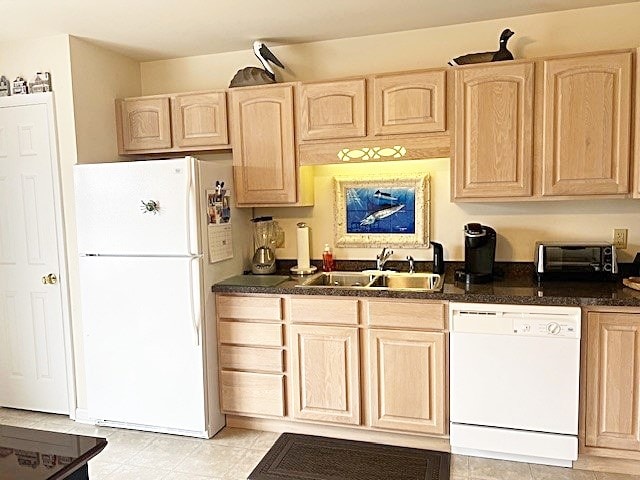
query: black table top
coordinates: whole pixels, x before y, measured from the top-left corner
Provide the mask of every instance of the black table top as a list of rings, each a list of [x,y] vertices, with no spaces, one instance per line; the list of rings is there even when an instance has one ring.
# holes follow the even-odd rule
[[[63,479],[86,463],[106,447],[107,443],[106,439],[102,438],[0,425],[0,479],[31,480],[52,480]]]

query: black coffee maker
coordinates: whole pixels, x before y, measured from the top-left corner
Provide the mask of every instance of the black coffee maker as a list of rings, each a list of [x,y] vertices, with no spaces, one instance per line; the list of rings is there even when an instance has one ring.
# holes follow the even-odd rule
[[[465,256],[465,269],[455,271],[455,280],[467,283],[486,283],[492,281],[494,270],[496,239],[496,231],[491,227],[477,223],[469,223],[464,226]]]

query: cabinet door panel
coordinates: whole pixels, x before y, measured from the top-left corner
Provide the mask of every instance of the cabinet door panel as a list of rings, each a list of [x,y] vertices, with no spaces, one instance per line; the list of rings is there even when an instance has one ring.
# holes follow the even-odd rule
[[[373,135],[406,134],[445,131],[446,74],[444,70],[402,74],[380,75],[373,77]]]
[[[619,194],[629,192],[631,76],[632,53],[612,54],[549,60],[544,62],[544,102],[542,117],[544,138],[542,150],[543,180],[543,195]]]
[[[358,330],[354,327],[334,327],[299,325],[291,325],[291,338],[293,399],[293,418],[300,419],[323,421],[334,423],[359,425],[360,421]]]
[[[314,140],[362,137],[366,134],[365,79],[339,81],[300,85],[300,137],[302,141]]]
[[[169,98],[154,98],[127,99],[119,101],[119,115],[121,126],[123,151],[128,152],[171,148],[171,127]]]
[[[174,144],[178,147],[203,147],[229,144],[228,139],[226,105],[226,92],[211,92],[209,93],[177,95],[172,99],[172,111],[174,135]]]
[[[586,404],[585,441],[586,446],[639,451],[640,447],[639,415],[640,401],[640,314],[604,313],[589,312],[587,320],[587,343]]]
[[[453,192],[453,198],[512,197],[532,196],[533,150],[533,63],[519,63],[515,64],[456,69],[456,82]]]
[[[231,96],[233,139],[233,157],[235,184],[238,204],[284,204],[296,202],[296,166],[293,115],[293,86],[285,86],[231,90]]]
[[[372,369],[371,374],[370,413],[371,425],[375,427],[416,432],[442,434],[446,433],[445,408],[446,397],[445,384],[445,334],[432,332],[412,332],[377,330],[369,330],[369,364]]]

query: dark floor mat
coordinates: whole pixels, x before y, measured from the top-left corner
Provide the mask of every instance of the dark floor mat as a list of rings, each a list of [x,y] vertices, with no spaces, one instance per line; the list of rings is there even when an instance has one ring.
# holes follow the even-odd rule
[[[450,455],[448,453],[354,441],[314,436],[283,433],[249,476],[249,480],[431,480],[449,480]]]

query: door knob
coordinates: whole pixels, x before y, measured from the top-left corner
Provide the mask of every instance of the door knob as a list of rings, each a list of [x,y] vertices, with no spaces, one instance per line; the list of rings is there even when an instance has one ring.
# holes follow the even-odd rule
[[[53,285],[57,283],[57,279],[58,280],[56,275],[52,273],[42,277],[42,283],[45,284]]]

